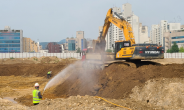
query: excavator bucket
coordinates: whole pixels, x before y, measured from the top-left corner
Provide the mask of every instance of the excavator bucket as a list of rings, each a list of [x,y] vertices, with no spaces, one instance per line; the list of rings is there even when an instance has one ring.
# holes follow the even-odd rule
[[[102,41],[98,40],[93,40],[93,53],[100,53],[105,52],[106,41],[104,39],[103,41],[101,40]]]

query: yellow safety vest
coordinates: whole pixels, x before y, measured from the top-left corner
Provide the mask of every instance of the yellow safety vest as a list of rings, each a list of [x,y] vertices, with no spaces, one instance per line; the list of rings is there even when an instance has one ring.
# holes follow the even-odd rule
[[[51,74],[50,70],[47,74]]]
[[[33,95],[33,103],[39,103],[41,99],[39,98],[38,94],[40,91],[36,89],[35,90],[34,89],[32,93]]]

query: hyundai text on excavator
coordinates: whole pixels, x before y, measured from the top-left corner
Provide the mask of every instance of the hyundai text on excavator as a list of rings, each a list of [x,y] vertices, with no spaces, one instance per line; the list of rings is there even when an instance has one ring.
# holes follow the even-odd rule
[[[164,57],[164,48],[155,44],[149,44],[145,43],[141,44],[136,44],[135,41],[133,33],[133,31],[130,24],[125,19],[114,12],[114,13],[117,17],[117,18],[113,16],[113,10],[111,9],[109,9],[106,16],[104,25],[100,36],[99,36],[97,40],[93,40],[93,51],[91,54],[90,52],[86,53],[86,59],[89,60],[101,60],[107,58],[107,56],[109,55],[105,54],[105,49],[106,43],[105,38],[111,23],[113,24],[123,31],[125,40],[123,40],[115,41],[115,45],[113,46],[114,50],[114,56],[113,54],[114,60],[128,60],[126,61],[133,60],[138,60],[157,59],[163,59]]]

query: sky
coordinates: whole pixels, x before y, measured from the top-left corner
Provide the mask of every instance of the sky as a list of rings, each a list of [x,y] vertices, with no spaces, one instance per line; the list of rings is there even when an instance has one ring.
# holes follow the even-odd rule
[[[104,22],[108,9],[114,7],[118,7],[122,9],[122,5],[129,2],[132,6],[133,13],[139,17],[139,21],[144,25],[148,26],[148,29],[151,29],[151,25],[155,24],[159,24],[161,20],[167,20],[171,23],[175,22],[179,23],[184,24],[184,14],[183,10],[184,0],[0,0],[0,14],[1,12],[0,21],[0,30],[4,29],[4,26],[10,26],[12,29],[19,30],[19,29],[23,30],[23,37],[28,37],[35,41],[44,42],[57,42],[68,37],[76,37],[76,31],[84,31],[84,38],[97,39],[99,26],[103,26]]]

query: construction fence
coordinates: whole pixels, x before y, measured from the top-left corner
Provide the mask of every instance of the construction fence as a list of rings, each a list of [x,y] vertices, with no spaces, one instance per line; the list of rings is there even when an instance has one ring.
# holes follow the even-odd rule
[[[58,58],[64,58],[62,59],[67,58],[74,58],[81,59],[82,57],[80,53],[0,53],[0,59],[7,58],[26,58],[37,57],[37,58],[45,56],[46,57],[51,57],[56,56]]]
[[[37,58],[45,56],[45,57],[49,57],[56,56],[58,58],[74,58],[81,59],[82,57],[80,53],[0,53],[0,59],[5,58],[26,58],[37,57]],[[164,53],[164,58],[184,58],[184,53]]]
[[[184,58],[184,53],[164,53],[164,58]]]

